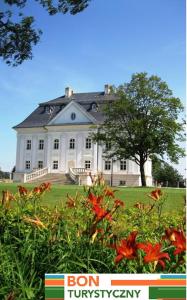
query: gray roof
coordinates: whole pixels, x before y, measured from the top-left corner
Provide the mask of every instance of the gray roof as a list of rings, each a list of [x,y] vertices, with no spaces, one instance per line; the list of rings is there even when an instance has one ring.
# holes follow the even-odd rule
[[[24,121],[17,125],[12,128],[25,128],[40,127],[47,126],[56,115],[68,104],[72,101],[74,101],[77,103],[92,116],[95,118],[98,124],[102,123],[104,121],[103,106],[107,103],[111,103],[118,98],[113,94],[106,94],[103,92],[93,92],[89,93],[73,93],[71,97],[62,96],[53,100],[41,103],[39,105]],[[98,111],[94,111],[92,108],[92,103],[96,103],[98,106]],[[76,124],[75,122],[72,124]]]

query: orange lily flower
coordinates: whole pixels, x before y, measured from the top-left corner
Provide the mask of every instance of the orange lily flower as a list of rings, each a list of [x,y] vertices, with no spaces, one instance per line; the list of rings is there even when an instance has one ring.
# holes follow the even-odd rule
[[[99,206],[100,205],[94,205],[92,209],[95,214],[97,222],[98,221],[99,221],[105,218],[110,221],[112,221],[112,217],[109,211],[107,211]]]
[[[117,191],[110,189],[108,186],[105,190],[105,196],[112,197],[110,198],[115,198],[115,197],[114,193]]]
[[[175,229],[166,229],[165,231],[166,235],[162,238],[165,238],[172,242],[170,243],[176,247],[176,248],[174,252],[174,255],[180,254],[186,250],[186,239],[183,231],[178,231]]]
[[[67,207],[71,208],[75,207],[75,201],[72,197],[67,194],[68,201],[67,199],[66,203]]]
[[[122,206],[123,207],[125,205],[124,202],[119,199],[116,199],[114,202],[115,206],[117,207]]]
[[[40,187],[36,187],[33,189],[33,193],[38,194],[42,193],[41,192],[41,191]]]
[[[160,198],[163,194],[161,190],[159,189],[155,189],[157,190],[152,191],[148,196],[154,200],[156,201],[160,199]]]
[[[142,249],[146,254],[144,257],[144,261],[145,263],[154,262],[159,263],[164,269],[165,267],[165,261],[164,263],[163,259],[167,259],[170,260],[169,254],[164,252],[161,252],[161,247],[163,246],[159,243],[153,245],[149,242],[145,243],[147,244],[139,243],[138,245],[138,249]]]
[[[95,205],[100,205],[103,199],[103,196],[95,196],[93,193],[89,193],[88,199],[90,203],[94,206]]]
[[[18,186],[18,190],[20,195],[22,196],[26,196],[28,194],[28,190],[24,187],[22,186]]]
[[[46,228],[46,227],[40,219],[36,216],[35,215],[35,219],[32,219],[28,217],[25,217],[23,218],[26,222],[31,223],[37,226],[38,227]]]
[[[135,231],[133,232],[131,232],[129,236],[125,239],[121,240],[120,244],[118,245],[111,245],[111,247],[115,249],[117,253],[117,255],[115,259],[115,262],[116,264],[120,262],[123,258],[132,259],[136,258],[137,245],[135,240],[137,235],[137,232]]]

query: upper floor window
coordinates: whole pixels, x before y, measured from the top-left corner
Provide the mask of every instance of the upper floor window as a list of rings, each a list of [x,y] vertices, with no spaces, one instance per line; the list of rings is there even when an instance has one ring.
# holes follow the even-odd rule
[[[29,170],[31,167],[31,162],[30,161],[26,161],[25,164],[25,169]]]
[[[26,144],[26,148],[27,150],[31,150],[31,140],[27,140]]]
[[[38,167],[39,169],[43,169],[43,161],[38,161]]]
[[[54,149],[59,149],[59,139],[55,139],[54,142]]]
[[[91,161],[90,160],[86,160],[85,163],[85,169],[90,169],[91,167]]]
[[[45,140],[41,139],[39,141],[39,147],[38,145],[39,149],[39,150],[43,150],[44,148],[44,141]]]
[[[91,149],[91,138],[86,138],[86,149]]]
[[[110,160],[106,160],[105,163],[105,170],[111,170],[111,161]]]
[[[70,139],[69,146],[70,149],[75,149],[75,139],[71,138],[73,139]]]
[[[53,169],[58,169],[58,161],[53,161]]]
[[[125,161],[124,159],[120,161],[120,170],[126,170],[126,159]]]
[[[111,142],[110,141],[106,141],[105,148],[108,152],[111,148]]]

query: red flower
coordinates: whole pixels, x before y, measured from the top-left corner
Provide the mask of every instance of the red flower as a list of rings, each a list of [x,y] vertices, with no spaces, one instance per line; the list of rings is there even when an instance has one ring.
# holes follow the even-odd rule
[[[23,196],[24,196],[28,194],[28,190],[24,187],[22,186],[18,186],[18,190],[20,195]]]
[[[110,221],[112,220],[112,218],[110,212],[105,210],[105,209],[102,208],[98,205],[94,205],[92,209],[95,214],[97,222],[98,221],[99,221],[103,219],[104,218],[105,218]]]
[[[100,205],[103,199],[103,197],[101,196],[96,196],[92,193],[90,193],[88,197],[89,202],[94,206],[95,205]]]
[[[157,189],[153,191],[149,194],[149,198],[150,197],[154,200],[156,201],[159,200],[162,195],[162,191],[159,189]]]
[[[139,202],[137,202],[134,206],[134,207],[140,209],[138,210],[142,210],[146,207],[145,206],[143,203]]]
[[[170,243],[176,247],[176,248],[174,252],[174,255],[176,255],[185,251],[186,249],[186,239],[184,234],[183,231],[178,231],[175,229],[166,229],[165,231],[166,235],[163,237],[172,242]]]
[[[115,249],[117,253],[117,255],[115,259],[115,263],[119,263],[123,258],[132,259],[136,258],[136,254],[137,246],[135,239],[136,239],[137,233],[136,231],[132,232],[131,232],[129,236],[125,239],[121,240],[120,244],[118,245],[111,245],[111,247]]]
[[[51,187],[51,183],[49,182],[45,183],[42,183],[40,186],[40,187],[43,193],[45,191],[50,191]]]
[[[72,208],[76,206],[75,204],[75,200],[70,196],[67,194],[68,201],[67,199],[66,203],[67,207]]]
[[[115,198],[115,195],[113,194],[116,192],[108,187],[105,189],[105,196],[106,196],[110,197]]]
[[[124,202],[118,199],[117,198],[114,202],[114,203],[116,207],[123,206],[124,206]]]
[[[167,259],[170,260],[169,254],[164,252],[161,252],[161,247],[163,246],[159,243],[152,245],[151,243],[147,242],[146,244],[140,243],[138,244],[138,248],[143,250],[146,254],[144,257],[144,261],[145,263],[154,262],[159,263],[164,269],[165,267],[165,261],[164,263],[163,259]]]
[[[36,187],[33,189],[33,193],[38,194],[42,193],[41,192],[41,188],[40,187]]]

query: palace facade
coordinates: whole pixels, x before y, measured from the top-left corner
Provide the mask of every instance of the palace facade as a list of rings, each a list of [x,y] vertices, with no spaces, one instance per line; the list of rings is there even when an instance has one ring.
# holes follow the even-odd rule
[[[112,104],[116,100],[116,96],[110,93],[110,89],[109,85],[105,85],[104,92],[78,93],[74,93],[69,87],[65,89],[65,95],[50,101],[40,103],[36,109],[22,122],[14,127],[17,133],[17,144],[16,167],[14,174],[14,181],[20,181],[27,182],[38,178],[50,173],[67,174],[75,181],[89,184],[88,173],[95,175],[101,172],[106,180],[114,185],[135,186],[141,186],[139,166],[134,162],[130,160],[113,161],[104,158],[103,152],[106,145],[102,146],[92,142],[90,136],[90,132],[95,130],[104,120],[102,109],[106,103]],[[145,170],[147,185],[152,185],[152,175],[151,160],[148,160],[145,165]]]

